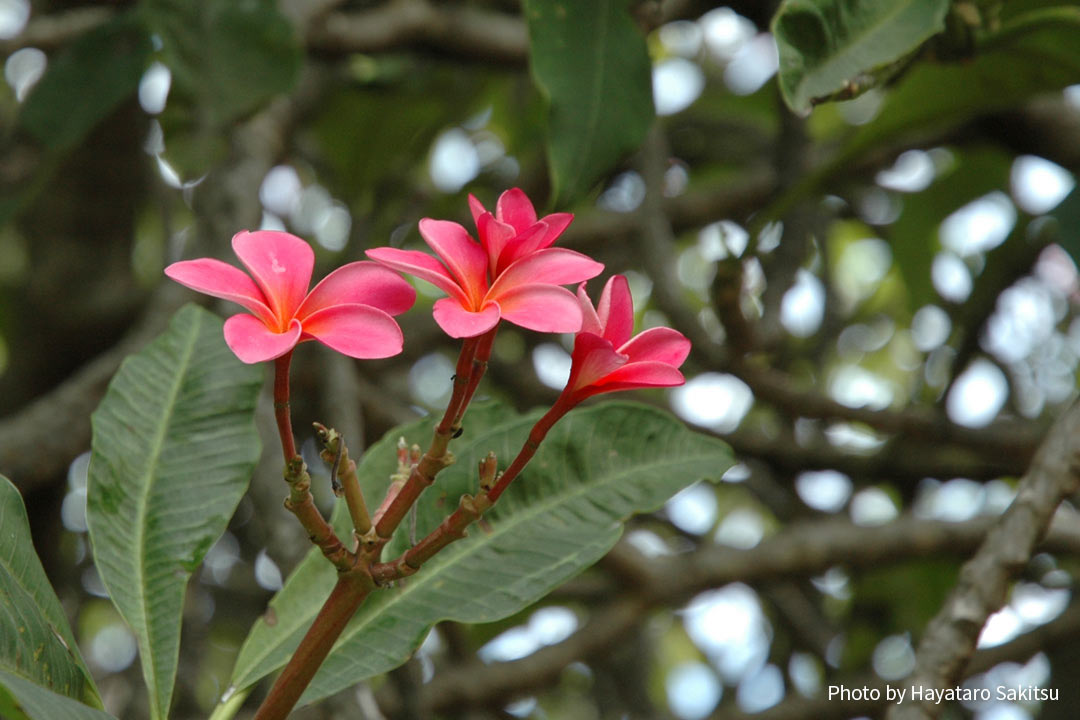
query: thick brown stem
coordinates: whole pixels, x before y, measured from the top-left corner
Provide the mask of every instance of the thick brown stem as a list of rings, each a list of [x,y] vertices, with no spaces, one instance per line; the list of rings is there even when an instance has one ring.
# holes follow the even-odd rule
[[[374,586],[370,576],[357,570],[340,575],[336,585],[310,628],[255,715],[254,720],[284,720],[293,708],[336,641],[364,599]]]

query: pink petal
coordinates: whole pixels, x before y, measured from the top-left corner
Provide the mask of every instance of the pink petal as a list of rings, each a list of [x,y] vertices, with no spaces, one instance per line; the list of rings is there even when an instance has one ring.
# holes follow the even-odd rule
[[[547,231],[540,242],[539,247],[544,248],[551,246],[565,230],[573,220],[574,216],[570,213],[553,213],[544,217],[542,221],[547,227]]]
[[[597,382],[627,363],[627,357],[617,352],[609,341],[590,332],[581,332],[576,336],[572,357],[571,374],[566,387],[569,392],[577,392],[584,388]]]
[[[520,258],[551,246],[573,219],[573,215],[566,213],[559,213],[549,215],[518,235],[517,239],[512,242],[500,261],[500,266],[503,267]]]
[[[533,205],[524,192],[518,188],[513,188],[502,193],[497,201],[496,212],[497,219],[512,226],[519,234],[537,222],[537,216]]]
[[[548,227],[544,222],[540,221],[521,232],[508,242],[498,258],[497,269],[499,274],[517,260],[533,253],[542,248],[542,241],[547,232]]]
[[[174,263],[165,268],[164,272],[169,278],[195,291],[237,303],[255,314],[265,323],[277,325],[272,312],[265,302],[263,294],[248,275],[236,268],[216,259],[204,258]]]
[[[533,331],[559,333],[577,332],[581,329],[582,319],[581,311],[577,298],[568,290],[554,285],[542,284],[526,284],[511,288],[494,299],[499,305],[502,317],[508,321]]]
[[[582,312],[582,327],[580,332],[585,333],[591,333],[599,336],[603,336],[603,328],[596,311],[591,300],[588,296],[585,289],[586,283],[582,282],[578,287],[577,292],[577,296]]]
[[[480,216],[487,212],[483,205],[471,192],[468,196],[468,202],[474,222],[478,227],[478,233],[479,231],[479,220]]]
[[[227,345],[241,361],[250,364],[273,359],[285,354],[299,342],[302,330],[300,322],[293,319],[285,332],[279,333],[272,332],[263,322],[251,315],[240,314],[228,318],[224,325],[224,334]]]
[[[362,304],[340,304],[324,308],[313,313],[302,321],[304,338],[313,338],[337,351],[354,358],[363,359],[384,358],[398,354],[402,350],[403,338],[400,328],[390,315],[382,310]]]
[[[483,334],[495,326],[500,321],[500,307],[494,303],[487,304],[481,311],[475,312],[468,310],[452,298],[444,298],[435,302],[433,308],[433,316],[437,323],[452,338],[474,337]]]
[[[468,303],[468,299],[464,292],[450,275],[442,264],[432,257],[423,252],[384,247],[365,251],[368,257],[392,269],[415,276],[431,283],[462,303]]]
[[[627,355],[633,363],[651,361],[660,362],[677,368],[684,362],[690,351],[691,343],[684,335],[670,328],[664,327],[657,327],[642,332],[620,347],[619,351]]]
[[[488,296],[494,299],[509,289],[519,285],[540,283],[556,285],[575,283],[594,277],[603,270],[603,265],[580,253],[562,248],[548,248],[531,254],[516,261],[501,273],[489,291]]]
[[[630,362],[605,376],[596,386],[599,392],[607,392],[644,387],[665,387],[681,385],[686,381],[680,370],[666,363],[653,361]]]
[[[419,224],[419,233],[440,258],[475,305],[479,303],[487,289],[487,276],[488,259],[483,247],[471,238],[465,228],[454,222],[423,218]]]
[[[352,304],[368,305],[394,315],[401,314],[413,306],[416,294],[414,288],[395,272],[374,262],[360,261],[347,264],[333,271],[315,286],[297,311],[296,317],[302,320],[316,311],[335,305]]]
[[[308,292],[314,261],[314,254],[310,246],[299,238],[288,233],[276,231],[242,231],[233,237],[232,244],[235,253],[252,275],[265,296],[269,306],[282,324],[280,329],[284,330],[284,324],[290,320]]]
[[[487,253],[492,277],[496,276],[499,269],[500,259],[507,245],[517,234],[513,227],[497,220],[489,213],[485,212],[477,220],[478,234]]]
[[[604,329],[603,336],[612,342],[615,347],[620,347],[632,337],[634,321],[633,304],[628,282],[624,275],[615,275],[610,278],[606,284],[597,307],[597,312],[601,325]]]

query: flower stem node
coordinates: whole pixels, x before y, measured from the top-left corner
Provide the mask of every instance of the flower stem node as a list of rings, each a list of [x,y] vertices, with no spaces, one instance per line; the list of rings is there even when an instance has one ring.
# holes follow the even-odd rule
[[[317,436],[324,448],[323,452],[333,456],[341,452],[341,436],[339,432],[318,422],[312,424],[316,431]]]
[[[373,526],[371,527],[366,532],[362,533],[358,532],[353,532],[358,542],[358,552],[368,555],[380,548],[382,543]]]
[[[436,473],[452,465],[456,462],[456,457],[452,452],[448,451],[440,457],[436,458],[432,458],[432,463],[437,466]]]
[[[329,428],[316,421],[313,425],[315,427],[317,436],[324,447],[319,456],[330,465],[330,474],[331,486],[335,496],[340,497],[345,493],[339,476],[343,469],[347,472],[348,459],[344,444],[340,435],[336,430]],[[342,464],[343,454],[347,462],[343,468]]]
[[[496,481],[497,465],[496,457],[494,452],[489,452],[485,458],[479,462],[479,486],[480,492],[486,495],[493,487]]]
[[[475,496],[464,494],[459,501],[459,505],[463,512],[468,517],[470,521],[474,521],[480,517],[485,510],[489,508],[494,503],[487,497],[486,493],[481,493]],[[460,536],[465,537],[464,529]]]
[[[310,488],[310,476],[306,464],[298,454],[292,458],[285,464],[284,473],[284,478],[289,485],[292,494],[301,493],[306,493]]]
[[[353,524],[354,530],[358,537],[368,533],[372,528],[370,516],[360,488],[355,461],[350,458],[343,438],[339,432],[316,422],[314,426],[317,434],[324,447],[320,454],[324,461],[330,463],[332,487],[336,496],[345,498]]]
[[[395,562],[395,572],[398,578],[404,578],[416,573],[419,569],[419,567],[415,567],[409,564],[406,558],[404,556]]]

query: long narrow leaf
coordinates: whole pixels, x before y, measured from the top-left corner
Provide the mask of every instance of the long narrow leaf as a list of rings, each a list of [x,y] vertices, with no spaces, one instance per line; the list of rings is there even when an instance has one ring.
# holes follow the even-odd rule
[[[114,720],[113,716],[101,710],[80,703],[65,695],[59,694],[32,682],[22,676],[0,669],[0,718],[7,720]]]
[[[6,477],[0,476],[0,671],[26,679],[30,683],[42,686],[49,691],[101,707],[101,702],[89,672],[81,656],[59,600],[50,585],[32,543],[27,515],[20,493]]]
[[[254,424],[255,399],[263,376],[262,367],[242,365],[223,343],[221,319],[191,304],[175,315],[167,331],[142,351],[125,361],[92,419],[93,438],[88,487],[88,524],[99,574],[112,599],[138,639],[144,677],[151,696],[151,717],[164,718],[168,714],[177,668],[183,598],[188,579],[225,528],[246,487],[261,448]]]
[[[631,18],[627,0],[594,0],[587,2],[566,2],[559,0],[527,0],[524,4],[530,39],[530,64],[535,83],[549,100],[548,148],[555,204],[565,204],[585,193],[625,155],[639,148],[655,116],[651,90],[651,67],[644,37]]]

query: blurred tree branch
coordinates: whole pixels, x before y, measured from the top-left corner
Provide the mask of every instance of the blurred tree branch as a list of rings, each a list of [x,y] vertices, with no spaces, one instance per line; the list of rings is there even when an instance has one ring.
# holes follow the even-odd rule
[[[990,531],[977,552],[961,569],[959,581],[942,608],[926,628],[917,650],[915,671],[909,679],[912,686],[943,688],[955,686],[974,652],[979,635],[988,617],[1003,605],[1011,582],[1031,557],[1035,547],[1046,532],[1062,500],[1080,489],[1080,402],[1075,402],[1058,420],[1039,450],[1031,467],[1021,481],[1014,501]],[[939,716],[942,706],[925,702],[909,703],[892,709],[889,717],[898,720],[932,718]]]

